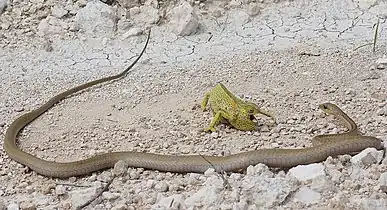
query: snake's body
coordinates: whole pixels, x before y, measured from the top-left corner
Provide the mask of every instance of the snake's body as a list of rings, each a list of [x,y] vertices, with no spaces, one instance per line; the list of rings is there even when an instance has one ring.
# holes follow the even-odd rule
[[[325,142],[312,147],[299,149],[262,149],[240,153],[222,157],[194,155],[182,156],[162,155],[150,153],[129,152],[115,152],[98,155],[87,159],[72,162],[62,163],[44,160],[21,150],[17,146],[16,141],[19,131],[49,109],[55,104],[70,95],[77,92],[100,83],[121,78],[131,69],[140,58],[144,52],[149,41],[149,34],[144,48],[136,60],[125,70],[121,73],[114,76],[104,78],[97,80],[72,88],[57,95],[52,98],[40,107],[21,116],[11,123],[5,134],[3,147],[8,156],[14,160],[28,167],[38,173],[45,176],[63,178],[88,174],[92,172],[111,167],[120,160],[126,161],[130,167],[138,167],[162,171],[179,172],[203,172],[210,168],[214,167],[217,171],[235,171],[246,168],[247,166],[262,163],[270,167],[288,168],[302,164],[306,164],[323,161],[329,156],[334,156],[351,153],[355,153],[369,147],[381,148],[381,140],[375,137],[350,134],[340,135]]]

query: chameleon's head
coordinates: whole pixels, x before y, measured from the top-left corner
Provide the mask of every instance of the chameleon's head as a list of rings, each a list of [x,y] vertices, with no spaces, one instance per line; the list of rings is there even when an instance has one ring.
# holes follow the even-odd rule
[[[252,122],[252,120],[256,120],[255,116],[254,115],[258,114],[260,111],[257,105],[251,102],[246,102],[245,107],[244,105],[243,110],[248,117],[249,115],[249,118]]]
[[[319,108],[324,111],[324,112],[328,114],[337,116],[338,115],[342,112],[340,108],[334,104],[327,102],[328,103],[323,103],[319,105]]]

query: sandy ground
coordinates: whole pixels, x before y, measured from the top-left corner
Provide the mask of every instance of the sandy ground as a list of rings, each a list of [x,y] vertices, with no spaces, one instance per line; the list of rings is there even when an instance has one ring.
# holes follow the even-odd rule
[[[47,160],[70,161],[82,159],[102,152],[130,150],[168,154],[192,154],[221,155],[262,148],[298,148],[311,145],[309,139],[318,134],[340,132],[346,130],[332,118],[326,117],[318,108],[319,103],[332,102],[338,105],[357,122],[362,133],[387,140],[386,69],[378,68],[376,61],[386,54],[386,26],[382,18],[376,51],[372,53],[372,46],[356,47],[372,42],[374,25],[380,12],[377,6],[367,9],[349,1],[332,1],[327,2],[313,1],[307,4],[303,1],[268,3],[259,15],[246,22],[238,9],[226,10],[227,14],[217,20],[202,14],[200,30],[195,35],[179,37],[168,31],[165,26],[154,26],[146,53],[130,74],[121,80],[91,88],[61,102],[24,129],[19,140],[22,149]],[[91,37],[80,33],[76,35],[52,38],[52,51],[46,52],[46,41],[39,37],[22,34],[9,43],[3,42],[0,51],[0,139],[4,139],[4,134],[9,124],[18,116],[35,108],[63,90],[93,79],[117,73],[126,67],[140,51],[145,41],[145,35],[123,39],[119,36],[111,38]],[[58,193],[58,184],[88,185],[106,181],[105,177],[109,177],[110,170],[79,178],[59,180],[40,176],[12,160],[0,148],[0,196],[4,205],[33,203],[37,209],[67,209],[75,204],[70,192],[80,190],[74,186],[66,186],[64,194]],[[102,198],[91,205],[89,209],[156,209],[157,195],[193,194],[199,191],[206,178],[201,174],[196,184],[183,185],[179,190],[162,192],[148,184],[150,179],[157,183],[165,180],[170,187],[192,176],[135,169],[128,169],[128,175],[113,182],[110,192],[120,195],[116,199]],[[231,91],[256,103],[264,109],[274,112],[279,123],[273,127],[269,118],[259,117],[260,125],[256,132],[239,132],[225,125],[219,126],[217,134],[207,134],[200,131],[210,123],[212,113],[200,111],[199,105],[204,95],[219,81],[223,82]],[[306,208],[323,209],[340,189],[333,187],[334,193],[317,203],[305,204],[291,200],[271,207],[289,209]],[[193,209],[216,209],[214,205],[189,207]],[[359,209],[363,206],[343,205],[344,209]],[[0,33],[11,33],[19,30],[11,28]],[[361,192],[348,192],[361,197]],[[372,184],[377,185],[377,177]],[[142,189],[141,194],[134,189]]]

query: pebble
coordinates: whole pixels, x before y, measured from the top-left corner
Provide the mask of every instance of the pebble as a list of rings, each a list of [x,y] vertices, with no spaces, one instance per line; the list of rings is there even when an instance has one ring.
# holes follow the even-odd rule
[[[372,164],[379,163],[383,158],[383,151],[379,151],[374,148],[367,148],[358,154],[352,157],[351,159],[351,163],[355,165],[362,166],[367,166]]]
[[[77,13],[75,17],[75,21],[77,25],[80,29],[87,34],[98,36],[104,36],[109,35],[114,33],[116,17],[115,12],[113,8],[99,1],[89,1],[86,6],[80,9]]]
[[[97,193],[98,187],[91,187],[87,188],[84,188],[71,191],[68,193],[70,194],[71,206],[76,207],[77,207],[85,203],[85,201],[87,201],[89,200]]]
[[[127,209],[127,205],[125,204],[116,204],[115,206],[110,209],[113,210],[126,210]]]
[[[20,209],[25,210],[35,210],[37,209],[36,204],[31,201],[25,201],[20,204]]]
[[[1,199],[0,201],[0,210],[6,210],[7,208],[5,204]]]
[[[51,11],[53,16],[57,18],[61,18],[68,14],[68,11],[64,9],[61,5],[55,5],[53,6]]]
[[[250,3],[247,8],[247,14],[252,17],[256,16],[261,13],[260,12],[261,9],[258,4],[254,3]]]
[[[167,14],[168,19],[170,20],[169,24],[173,32],[180,36],[188,36],[194,33],[195,33],[198,28],[199,24],[199,20],[198,17],[193,8],[188,2],[184,1],[175,7],[168,13]]]
[[[113,174],[117,176],[121,176],[125,174],[127,172],[128,168],[128,163],[126,161],[120,160],[114,165],[113,172]]]
[[[184,196],[180,194],[175,194],[168,197],[163,197],[165,196],[160,195],[157,202],[152,206],[152,209],[183,209],[184,200]]]
[[[378,180],[380,189],[384,192],[387,192],[387,172],[385,172],[381,174]]]
[[[15,203],[12,203],[7,206],[7,210],[19,210],[19,205]]]
[[[55,188],[55,194],[58,195],[62,195],[66,194],[66,187],[62,185],[57,185]]]
[[[7,4],[8,0],[0,0],[0,15],[1,15],[7,6]]]
[[[143,30],[140,28],[131,28],[121,36],[125,39],[129,37],[136,36],[137,36],[143,33]]]
[[[317,177],[326,176],[325,169],[324,165],[320,163],[316,163],[312,164],[306,165],[301,165],[294,167],[289,170],[288,174],[300,181],[306,181],[317,178]]]
[[[304,186],[299,189],[294,196],[294,200],[297,201],[304,203],[309,205],[310,204],[318,203],[319,202],[321,198],[321,194],[315,191],[308,188],[309,187]]]
[[[120,193],[112,193],[108,191],[102,193],[102,197],[106,200],[112,201],[115,200],[120,197]]]
[[[216,172],[214,168],[208,168],[204,173],[205,176],[210,176],[216,174]]]
[[[169,187],[168,185],[165,181],[161,181],[159,182],[154,186],[157,191],[160,192],[167,192]]]

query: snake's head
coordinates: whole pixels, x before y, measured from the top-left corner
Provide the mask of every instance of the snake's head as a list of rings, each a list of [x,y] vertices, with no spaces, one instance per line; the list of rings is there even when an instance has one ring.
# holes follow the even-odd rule
[[[327,102],[328,103],[323,103],[319,105],[319,108],[325,112],[326,113],[332,115],[338,115],[340,113],[340,109],[334,104]]]

